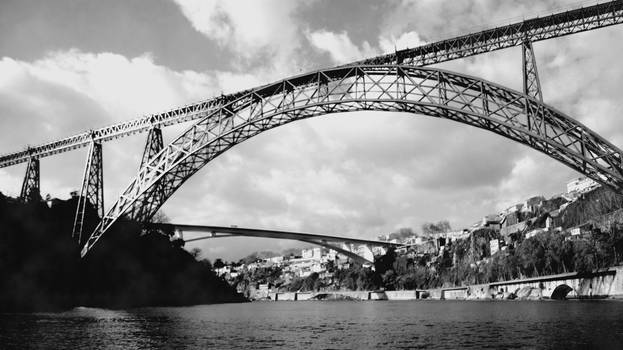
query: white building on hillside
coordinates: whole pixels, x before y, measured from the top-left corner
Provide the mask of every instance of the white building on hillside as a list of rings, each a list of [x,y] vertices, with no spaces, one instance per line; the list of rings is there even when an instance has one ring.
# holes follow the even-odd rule
[[[302,252],[302,256],[304,259],[308,259],[321,260],[322,257],[324,252],[323,248],[317,247],[313,247],[315,248],[303,249]]]
[[[267,263],[276,265],[281,266],[279,265],[283,264],[284,258],[283,256],[277,256],[269,258],[266,259]]]
[[[583,177],[585,178],[578,178],[571,181],[567,183],[567,193],[575,192],[578,193],[583,193],[588,191],[600,185],[597,182],[589,178]]]

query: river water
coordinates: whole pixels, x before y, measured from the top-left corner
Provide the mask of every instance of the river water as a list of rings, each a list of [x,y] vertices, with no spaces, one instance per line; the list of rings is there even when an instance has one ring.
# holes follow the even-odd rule
[[[310,301],[306,302],[269,302],[114,310],[79,308],[62,313],[0,314],[0,348],[83,349],[103,348],[120,349],[178,348],[249,349],[365,349],[428,348],[449,349],[454,348],[581,349],[588,348],[623,349],[623,301],[543,301],[539,302],[417,301],[389,301],[367,302],[339,301]]]

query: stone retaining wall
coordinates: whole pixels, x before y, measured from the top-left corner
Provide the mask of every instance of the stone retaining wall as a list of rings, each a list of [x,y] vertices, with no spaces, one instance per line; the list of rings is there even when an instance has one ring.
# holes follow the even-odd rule
[[[329,294],[361,300],[414,300],[421,299],[454,300],[477,300],[506,299],[512,296],[521,296],[517,293],[527,293],[526,299],[551,298],[560,294],[561,290],[571,290],[563,293],[568,298],[623,298],[623,266],[618,266],[605,271],[596,272],[591,277],[579,277],[573,273],[518,280],[451,288],[441,288],[425,290],[379,291],[342,291],[269,293],[270,300],[287,301],[300,301],[312,299],[319,294]]]

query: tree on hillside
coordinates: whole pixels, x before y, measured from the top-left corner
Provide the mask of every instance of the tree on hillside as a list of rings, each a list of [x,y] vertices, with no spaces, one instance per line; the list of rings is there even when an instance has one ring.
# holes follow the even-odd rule
[[[396,259],[396,254],[394,248],[389,248],[387,252],[382,256],[375,258],[374,265],[375,265],[375,269],[379,274],[383,274],[387,271],[393,268],[394,263]]]
[[[451,231],[451,227],[449,221],[445,220],[441,220],[436,223],[431,222],[427,222],[423,224],[422,225],[422,231],[425,235],[429,235],[437,233],[442,233]]]
[[[402,240],[406,238],[411,237],[415,235],[415,233],[412,228],[401,228],[397,231],[389,234],[389,239],[391,240],[393,239]]]
[[[150,220],[151,223],[170,223],[170,219],[169,218],[162,210],[156,212],[156,213]]]
[[[219,269],[225,266],[225,264],[222,260],[221,258],[218,258],[214,261],[213,266],[215,269]]]

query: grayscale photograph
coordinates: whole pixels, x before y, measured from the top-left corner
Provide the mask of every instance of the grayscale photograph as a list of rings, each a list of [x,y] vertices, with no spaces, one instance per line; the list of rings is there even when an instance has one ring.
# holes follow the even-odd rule
[[[623,1],[523,0],[0,0],[0,349],[623,349]]]

